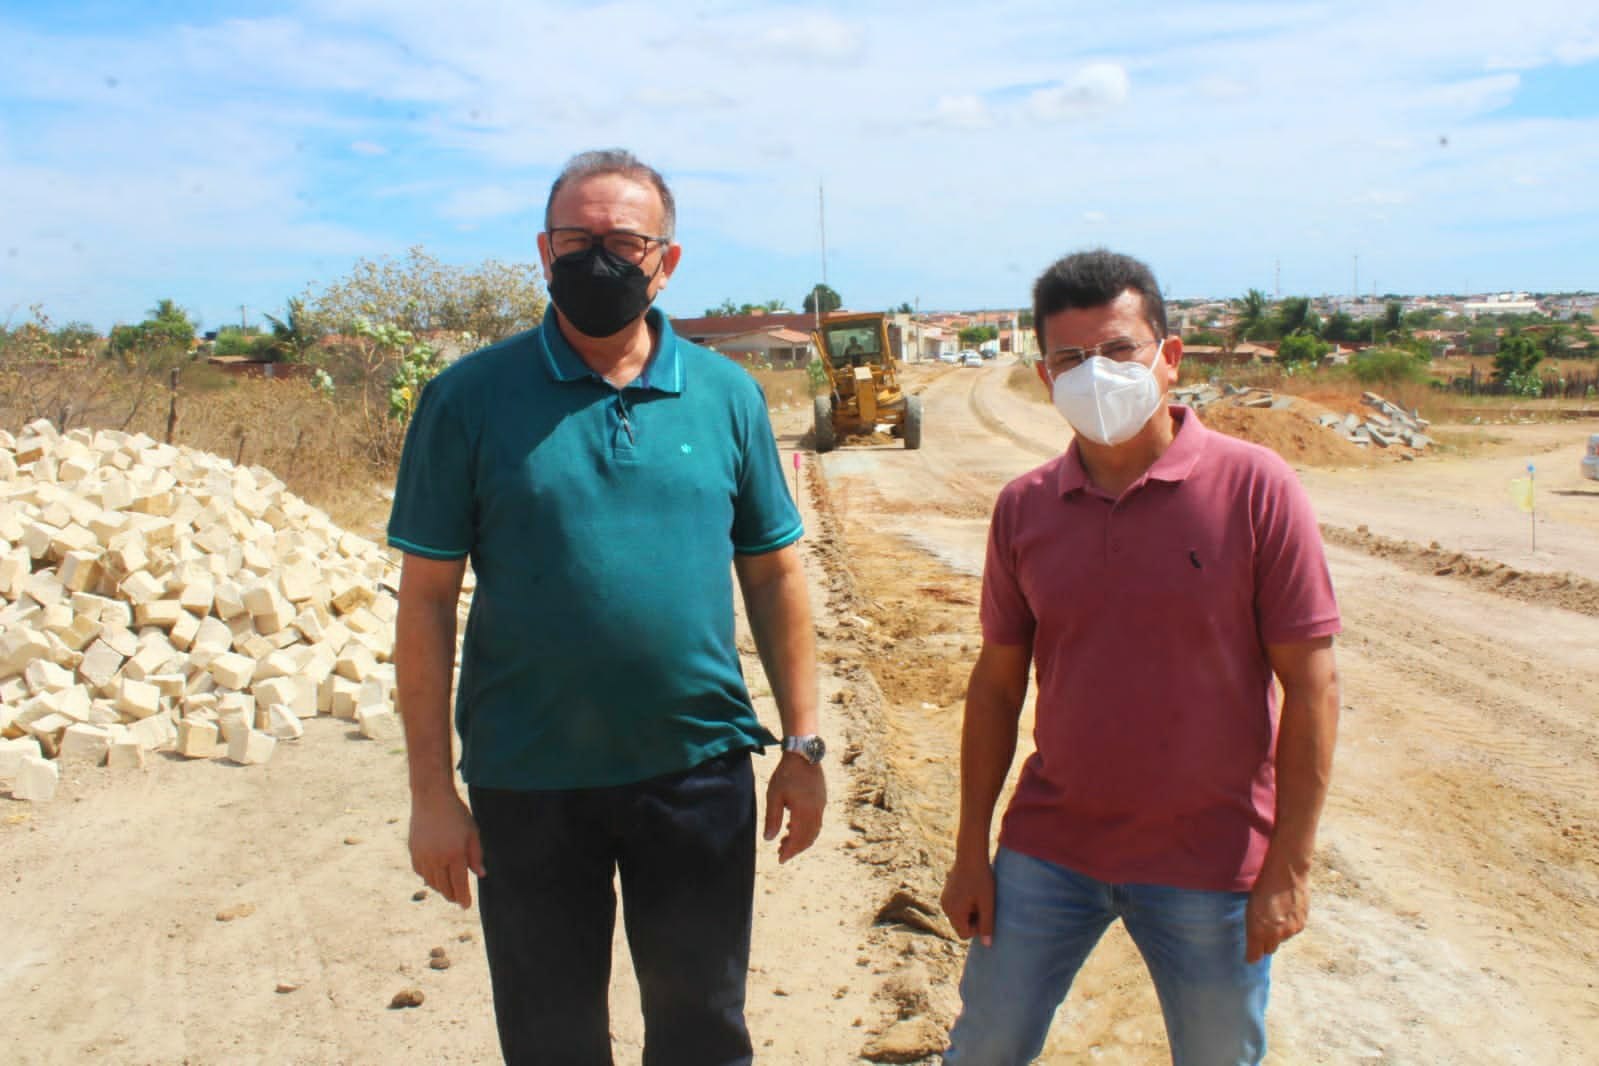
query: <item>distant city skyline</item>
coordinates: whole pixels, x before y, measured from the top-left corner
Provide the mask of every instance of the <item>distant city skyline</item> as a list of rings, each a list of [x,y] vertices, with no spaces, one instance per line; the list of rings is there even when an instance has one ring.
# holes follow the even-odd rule
[[[853,308],[1026,305],[1033,278],[1058,255],[1101,244],[1145,258],[1172,297],[1347,294],[1583,291],[1599,288],[1599,5],[1571,0],[1488,2],[1196,3],[1160,0],[1129,11],[1034,0],[973,6],[946,2],[673,4],[460,1],[447,12],[421,0],[246,0],[227,7],[187,0],[148,5],[79,2],[0,6],[0,34],[8,43],[0,95],[0,321],[18,322],[38,302],[58,321],[135,322],[161,297],[193,310],[207,327],[281,311],[287,298],[344,277],[358,258],[397,257],[418,244],[450,264],[532,260],[547,186],[567,158],[585,148],[624,145],[663,170],[677,193],[683,262],[660,301],[671,315],[779,297],[794,307],[823,275],[817,194],[826,188],[827,280]]]

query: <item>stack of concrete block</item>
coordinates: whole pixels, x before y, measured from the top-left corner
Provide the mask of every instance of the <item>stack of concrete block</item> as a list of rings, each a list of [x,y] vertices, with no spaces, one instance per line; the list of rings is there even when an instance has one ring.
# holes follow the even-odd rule
[[[379,546],[345,531],[290,493],[269,472],[138,435],[81,429],[62,434],[42,419],[15,435],[0,430],[0,786],[19,798],[46,799],[54,792],[59,759],[119,767],[141,766],[149,752],[170,750],[191,758],[225,757],[241,763],[265,762],[279,740],[300,737],[302,720],[322,714],[348,719],[366,736],[388,740],[400,734],[393,706],[392,638],[398,570]]]
[[[1415,410],[1407,411],[1371,392],[1365,392],[1361,403],[1375,410],[1363,418],[1355,414],[1341,415],[1326,413],[1317,417],[1318,425],[1333,431],[1360,447],[1378,446],[1384,448],[1400,446],[1420,451],[1430,447],[1432,441],[1425,431],[1431,424]],[[1172,391],[1172,399],[1196,410],[1221,402],[1245,408],[1282,410],[1292,406],[1294,398],[1288,395],[1276,395],[1268,389],[1227,384],[1221,388],[1209,384],[1180,387]]]
[[[1408,411],[1372,392],[1364,392],[1361,404],[1374,410],[1363,418],[1355,414],[1341,416],[1330,414],[1321,415],[1319,422],[1361,447],[1375,445],[1382,448],[1401,446],[1421,451],[1431,446],[1432,440],[1425,432],[1430,426],[1430,422],[1420,416],[1419,411],[1414,409]]]

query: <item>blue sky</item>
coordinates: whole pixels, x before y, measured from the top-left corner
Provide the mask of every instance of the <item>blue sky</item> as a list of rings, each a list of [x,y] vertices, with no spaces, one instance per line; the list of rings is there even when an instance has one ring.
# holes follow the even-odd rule
[[[799,300],[821,275],[816,190],[825,183],[829,282],[857,309],[919,301],[923,309],[1021,306],[1039,269],[1065,251],[1099,243],[1146,257],[1172,296],[1233,296],[1252,286],[1288,294],[1348,293],[1357,256],[1362,291],[1599,290],[1599,6],[1589,2],[1110,3],[898,0],[876,3],[479,2],[43,3],[0,0],[0,321],[19,321],[38,302],[57,320],[136,321],[158,298],[173,297],[211,326],[280,309],[287,297],[344,275],[358,257],[397,255],[418,244],[449,262],[530,261],[548,184],[565,159],[584,148],[625,145],[664,171],[678,195],[683,262],[661,302],[671,314],[696,314],[723,301]]]

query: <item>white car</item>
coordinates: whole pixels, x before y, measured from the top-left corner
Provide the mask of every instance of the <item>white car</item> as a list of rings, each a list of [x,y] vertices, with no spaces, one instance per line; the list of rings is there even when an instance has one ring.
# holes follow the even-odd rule
[[[954,352],[944,351],[939,354],[938,358],[940,362],[951,365],[957,365],[960,361],[960,355]]]
[[[1589,479],[1599,480],[1599,433],[1589,435],[1585,454],[1581,461],[1581,469],[1584,476]]]
[[[962,357],[962,366],[968,368],[981,368],[983,364],[982,356],[978,352],[972,351],[966,351]]]

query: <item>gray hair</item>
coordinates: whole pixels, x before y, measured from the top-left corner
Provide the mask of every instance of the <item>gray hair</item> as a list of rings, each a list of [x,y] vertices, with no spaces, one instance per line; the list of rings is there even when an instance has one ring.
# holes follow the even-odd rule
[[[549,230],[551,223],[551,209],[558,192],[568,184],[598,176],[616,174],[653,187],[659,196],[663,209],[663,233],[658,235],[671,239],[675,232],[675,200],[666,182],[658,171],[644,163],[627,150],[619,148],[587,151],[574,156],[567,162],[551,187],[545,213],[545,229]]]

